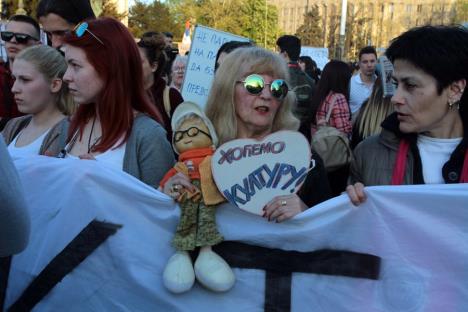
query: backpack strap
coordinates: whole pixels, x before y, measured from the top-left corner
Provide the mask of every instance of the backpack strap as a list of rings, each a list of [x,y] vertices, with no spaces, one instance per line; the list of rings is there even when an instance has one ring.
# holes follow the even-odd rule
[[[331,114],[336,102],[336,99],[335,94],[333,94],[327,97],[327,101],[330,102],[330,105],[327,112],[325,121],[326,121],[327,125],[329,122],[329,120],[331,116]]]
[[[169,94],[170,88],[169,86],[165,86],[165,88],[163,92],[163,102],[166,113],[170,120],[171,117],[170,111],[171,112],[170,98]]]
[[[404,139],[403,138],[400,142],[394,167],[392,176],[391,185],[399,185],[403,184],[404,176],[406,168],[407,155],[408,153],[409,148],[409,144],[408,140]]]

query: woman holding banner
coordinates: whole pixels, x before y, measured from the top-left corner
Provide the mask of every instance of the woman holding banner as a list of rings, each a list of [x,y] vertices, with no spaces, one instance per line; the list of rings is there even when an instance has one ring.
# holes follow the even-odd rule
[[[364,185],[438,184],[449,183],[468,183],[468,93],[467,89],[468,73],[468,30],[454,26],[424,26],[409,30],[393,40],[386,54],[394,66],[393,79],[397,87],[392,99],[396,111],[383,121],[381,134],[364,140],[355,148],[355,160],[351,167],[350,185],[346,189],[353,204],[357,205],[365,201]]]
[[[295,96],[288,92],[287,81],[289,77],[287,65],[278,55],[264,49],[256,47],[250,47],[236,50],[227,56],[218,69],[215,77],[207,104],[206,111],[208,118],[212,121],[217,132],[221,144],[231,140],[243,138],[260,139],[274,132],[281,130],[298,130],[299,122],[292,114],[291,107],[295,100]],[[308,208],[330,198],[331,194],[322,159],[316,154],[312,152],[312,157],[315,164],[298,193],[284,196],[278,196],[271,200],[264,208],[264,217],[277,222],[281,222],[293,217]],[[176,185],[189,186],[188,182],[182,175],[178,175],[168,182]]]
[[[146,184],[157,187],[164,174],[174,165],[174,158],[172,149],[166,138],[166,133],[161,125],[161,116],[150,102],[144,91],[141,60],[137,46],[132,36],[124,25],[111,18],[102,18],[79,24],[65,39],[66,48],[65,57],[69,65],[64,77],[75,100],[79,106],[71,121],[67,145],[61,156],[71,155],[83,159],[91,159],[104,162],[137,178]]]

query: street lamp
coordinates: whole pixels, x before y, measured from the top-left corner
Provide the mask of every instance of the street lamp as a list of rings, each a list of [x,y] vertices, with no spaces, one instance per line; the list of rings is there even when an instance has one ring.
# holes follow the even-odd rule
[[[347,0],[342,0],[341,16],[340,25],[339,45],[339,56],[338,56],[340,60],[343,60],[344,56],[345,40],[346,22],[347,12]]]
[[[267,44],[267,17],[268,11],[267,0],[265,0],[265,14],[264,31],[264,47],[266,50]]]

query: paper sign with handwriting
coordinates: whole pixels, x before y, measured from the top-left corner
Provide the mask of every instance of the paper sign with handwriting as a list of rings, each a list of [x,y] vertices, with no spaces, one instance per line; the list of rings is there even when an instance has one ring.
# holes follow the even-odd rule
[[[193,102],[204,108],[208,98],[209,93],[214,76],[215,60],[218,50],[223,43],[230,41],[249,41],[249,39],[200,25],[196,25],[194,32],[183,84],[181,92],[184,100]]]
[[[279,131],[268,136],[260,141],[252,139],[239,139],[228,142],[218,148],[212,158],[212,168],[214,180],[223,196],[230,202],[236,206],[251,213],[262,215],[264,206],[272,199],[277,196],[295,193],[299,190],[307,175],[311,159],[310,147],[308,141],[302,134],[292,131]]]

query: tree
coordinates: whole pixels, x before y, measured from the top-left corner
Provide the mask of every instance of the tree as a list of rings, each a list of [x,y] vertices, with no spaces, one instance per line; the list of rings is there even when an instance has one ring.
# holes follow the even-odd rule
[[[9,18],[12,14],[13,16],[18,8],[18,0],[0,0],[1,1],[3,2],[2,10],[5,14],[6,15],[1,17]],[[24,2],[23,0],[24,8],[28,15],[34,18],[36,18],[36,8],[39,1],[40,0],[25,0]]]
[[[121,20],[125,19],[128,15],[125,13],[119,13],[118,11],[116,2],[112,0],[94,0],[91,2],[93,10],[98,17],[112,17]]]
[[[452,22],[458,24],[460,24],[468,22],[468,2],[465,0],[457,0],[453,5],[453,10],[454,12]]]
[[[367,29],[370,18],[366,17],[366,13],[362,7],[355,11],[353,7],[348,7],[346,25],[346,36],[344,50],[344,55],[346,59],[351,60],[356,59],[359,51],[361,48],[367,46],[370,39],[370,35]]]
[[[169,31],[173,33],[175,37],[181,36],[183,31],[183,26],[178,28],[177,27],[167,5],[166,4],[156,0],[151,3],[147,4],[137,0],[133,6],[129,9],[129,29],[137,39],[146,31],[157,31],[161,32],[165,31]]]
[[[320,22],[321,18],[319,12],[318,5],[313,5],[304,15],[304,23],[297,29],[296,34],[301,40],[302,45],[306,46],[321,47],[323,44],[323,31],[320,26]]]
[[[260,45],[264,45],[266,40],[267,47],[274,47],[276,38],[278,33],[278,16],[276,7],[272,5],[265,5],[265,0],[169,0],[168,4],[177,24],[182,25],[189,19],[194,25],[196,23],[242,36],[246,37],[256,42]]]
[[[263,46],[267,48],[275,48],[278,31],[278,15],[276,6],[270,5],[265,5],[265,1],[261,0],[243,0],[243,3],[241,7],[239,20],[241,21],[240,28],[241,28],[239,34],[252,40],[259,46]]]

